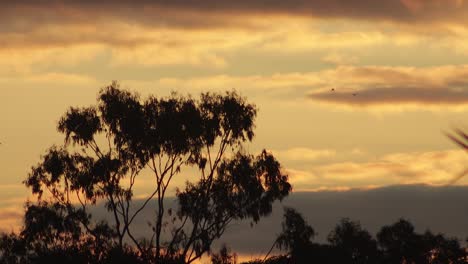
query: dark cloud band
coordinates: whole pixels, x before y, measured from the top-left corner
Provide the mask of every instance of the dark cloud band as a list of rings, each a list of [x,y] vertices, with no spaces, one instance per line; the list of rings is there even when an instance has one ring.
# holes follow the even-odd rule
[[[376,87],[372,88],[368,88],[357,91],[348,91],[342,92],[338,91],[314,93],[309,95],[309,98],[319,101],[355,106],[366,106],[392,104],[416,104],[439,105],[457,105],[468,104],[468,89],[452,89],[448,87],[442,88],[410,87],[387,87],[383,88]]]
[[[439,21],[450,21],[462,19],[468,8],[468,4],[455,0],[429,0],[425,1],[417,0],[295,0],[288,1],[278,0],[241,0],[237,1],[223,0],[147,0],[125,1],[121,0],[113,1],[108,0],[100,1],[83,0],[79,1],[64,0],[60,1],[43,1],[22,0],[13,2],[4,2],[0,4],[0,21],[13,18],[23,22],[34,21],[36,25],[51,23],[87,23],[111,19],[154,26],[211,27],[242,24],[242,20],[235,20],[236,17],[249,16],[278,15],[314,17],[321,18],[346,18],[368,20],[384,20],[409,23],[416,22]]]
[[[281,204],[276,203],[271,216],[263,220],[257,225],[251,227],[249,222],[234,222],[218,244],[225,242],[237,252],[241,254],[252,254],[265,253],[271,246],[276,236],[280,231],[283,211],[282,206],[293,207],[300,211],[319,234],[315,240],[322,243],[326,241],[327,234],[331,231],[341,218],[347,217],[361,222],[366,229],[375,234],[384,225],[391,224],[402,217],[410,220],[418,228],[422,230],[429,229],[435,232],[441,232],[451,236],[462,238],[468,231],[466,224],[468,217],[465,213],[468,197],[468,187],[461,186],[432,187],[424,185],[400,185],[368,190],[353,190],[342,192],[331,191],[294,193]],[[143,219],[151,218],[152,214],[151,210],[143,210],[141,219],[136,219],[134,232],[138,237],[147,235],[147,224]],[[99,205],[93,212],[93,216],[99,219],[106,215],[104,207]]]

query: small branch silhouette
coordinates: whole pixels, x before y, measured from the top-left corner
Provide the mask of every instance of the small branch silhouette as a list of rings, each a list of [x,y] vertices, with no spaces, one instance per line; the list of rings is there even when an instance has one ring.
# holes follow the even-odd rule
[[[466,151],[468,151],[468,134],[459,129],[455,128],[454,130],[453,128],[454,134],[446,132],[443,133],[451,140]],[[455,177],[450,181],[449,181],[448,185],[450,185],[454,184],[468,174],[468,168],[461,173]]]

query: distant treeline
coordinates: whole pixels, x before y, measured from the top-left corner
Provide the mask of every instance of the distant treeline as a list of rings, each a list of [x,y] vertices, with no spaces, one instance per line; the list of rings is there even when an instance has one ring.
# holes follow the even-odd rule
[[[428,230],[423,233],[416,233],[414,227],[409,221],[402,219],[391,225],[383,226],[377,234],[375,238],[357,222],[345,218],[340,221],[333,230],[329,233],[326,244],[314,243],[313,239],[315,235],[313,228],[306,223],[301,214],[291,208],[286,208],[282,225],[282,232],[278,237],[273,246],[287,251],[288,253],[282,255],[267,257],[262,260],[252,260],[244,264],[265,263],[269,264],[296,263],[316,263],[339,264],[346,263],[363,264],[367,263],[394,264],[447,264],[468,263],[467,248],[463,246],[457,238],[449,238],[442,234],[435,234]],[[215,262],[218,264],[235,262]]]
[[[316,243],[312,241],[316,234],[314,230],[295,209],[285,208],[284,219],[282,225],[282,231],[272,243],[272,250],[262,259],[248,261],[242,264],[286,264],[318,263],[339,264],[348,263],[363,264],[367,263],[396,264],[429,264],[468,263],[467,248],[461,244],[457,238],[449,238],[442,234],[435,234],[429,231],[422,233],[415,232],[415,228],[409,221],[402,219],[391,225],[383,226],[377,234],[375,238],[357,222],[345,218],[340,221],[328,236],[328,243]],[[30,206],[25,218],[26,222],[22,233],[0,234],[0,263],[11,264],[34,263],[130,263],[153,263],[148,257],[151,253],[142,256],[137,249],[129,246],[122,248],[111,238],[115,235],[105,224],[96,229],[96,236],[100,240],[85,236],[76,229],[76,224],[72,218],[63,218],[58,213],[61,208]],[[227,246],[223,246],[218,252],[211,252],[211,264],[233,264],[237,263],[236,253],[230,251]],[[182,259],[176,259],[166,258],[157,263],[181,264],[186,262]],[[275,248],[281,249],[284,254],[270,256],[270,252]]]

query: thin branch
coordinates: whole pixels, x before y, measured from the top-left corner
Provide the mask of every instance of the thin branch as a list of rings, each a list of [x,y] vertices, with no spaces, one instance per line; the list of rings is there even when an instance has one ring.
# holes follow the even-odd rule
[[[129,222],[129,225],[133,222],[134,218],[144,209],[150,200],[154,197],[157,192],[157,190],[155,190],[145,201],[141,207],[137,210],[135,212],[131,218]]]
[[[270,249],[267,253],[262,261],[262,263],[266,263],[265,262],[272,251],[277,243],[278,243],[278,239],[276,239],[272,245]]]

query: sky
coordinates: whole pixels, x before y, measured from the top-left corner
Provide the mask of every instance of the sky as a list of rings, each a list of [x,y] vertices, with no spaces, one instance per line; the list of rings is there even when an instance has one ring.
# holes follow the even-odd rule
[[[14,228],[21,219],[23,204],[30,192],[21,184],[32,167],[51,145],[63,143],[63,136],[56,131],[57,122],[69,107],[95,104],[99,89],[116,80],[125,88],[145,96],[152,94],[163,97],[172,91],[195,96],[205,91],[219,92],[235,89],[258,107],[255,140],[246,147],[253,153],[265,148],[273,152],[289,175],[295,192],[344,192],[357,189],[369,190],[407,184],[442,186],[447,184],[467,167],[468,155],[443,134],[456,128],[468,130],[468,2],[463,0],[269,0],[203,0],[70,1],[20,0],[0,2],[0,225],[3,230]],[[463,178],[454,185],[467,185],[468,179]],[[141,181],[138,193],[143,195],[145,182]]]

